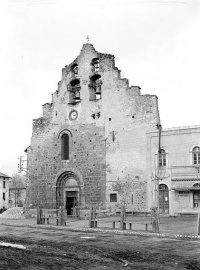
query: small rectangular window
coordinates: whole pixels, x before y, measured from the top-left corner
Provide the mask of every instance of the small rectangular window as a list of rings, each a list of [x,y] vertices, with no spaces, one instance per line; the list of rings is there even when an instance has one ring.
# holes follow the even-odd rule
[[[110,196],[110,202],[117,202],[117,194],[115,193],[111,193]]]
[[[5,193],[3,193],[3,200],[5,200]]]
[[[193,207],[196,208],[199,206],[200,196],[200,191],[196,190],[198,191],[194,191],[193,194]]]
[[[6,181],[3,181],[3,188],[6,188]]]

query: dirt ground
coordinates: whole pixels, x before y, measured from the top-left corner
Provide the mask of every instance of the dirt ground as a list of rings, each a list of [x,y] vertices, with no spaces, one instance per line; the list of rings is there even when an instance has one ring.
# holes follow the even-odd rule
[[[185,216],[173,217],[160,217],[160,233],[164,234],[175,235],[190,235],[197,236],[197,215],[183,215]],[[131,217],[133,216],[126,216],[127,226],[127,231],[129,226],[129,222],[133,223],[132,224],[132,231],[139,232],[146,232],[146,223],[148,226],[148,232],[150,233],[152,232],[151,217],[137,216]],[[115,221],[115,228],[118,229],[120,228],[120,217],[115,216],[115,217],[111,216],[111,217],[98,218],[98,228],[103,229],[113,229],[113,221]],[[0,224],[11,224],[16,223],[14,224],[35,225],[37,224],[36,218],[20,219],[4,219],[0,218]],[[71,228],[69,227],[76,228],[89,228],[89,220],[77,220],[69,218],[67,221],[66,227]],[[56,225],[56,219],[50,219],[50,225]]]
[[[111,233],[107,234],[103,233],[92,233],[46,229],[9,226],[0,224],[0,241],[25,245],[25,250],[8,247],[0,247],[0,269],[22,269],[26,270],[33,269],[60,269],[116,269],[153,269],[151,270],[164,269],[168,270],[175,269],[185,270],[183,269],[200,270],[200,240],[194,239],[176,239],[130,235],[119,235]]]

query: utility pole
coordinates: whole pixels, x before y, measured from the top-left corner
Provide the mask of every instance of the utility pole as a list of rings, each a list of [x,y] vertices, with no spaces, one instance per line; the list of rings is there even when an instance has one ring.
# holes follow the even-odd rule
[[[197,223],[197,235],[200,235],[200,198],[198,194],[198,208]],[[198,166],[194,166],[194,167],[197,172],[197,178],[199,178],[200,170],[200,166],[196,165]]]
[[[20,173],[24,171],[25,172],[26,172],[26,168],[23,167],[24,163],[24,162],[28,161],[23,159],[24,156],[19,155],[21,156],[17,159],[19,159],[18,168],[18,173]]]
[[[157,126],[159,130],[158,150],[157,161],[157,166],[155,176],[155,180],[154,178],[155,184],[155,203],[153,208],[152,206],[152,228],[153,232],[158,233],[159,233],[159,191],[160,169],[160,165],[159,161],[161,152],[161,131],[162,127],[159,123]]]
[[[15,184],[15,188],[14,186],[15,190],[14,188],[15,194],[15,208],[16,206],[16,196],[17,198],[16,189],[16,182]]]

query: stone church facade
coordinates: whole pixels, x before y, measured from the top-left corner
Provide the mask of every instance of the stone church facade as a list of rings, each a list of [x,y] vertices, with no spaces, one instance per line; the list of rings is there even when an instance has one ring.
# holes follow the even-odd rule
[[[90,206],[95,204],[99,209],[105,209],[109,212],[115,212],[125,200],[128,211],[148,211],[152,203],[148,201],[148,194],[149,175],[148,168],[149,164],[148,159],[149,132],[158,133],[158,128],[160,124],[157,97],[150,95],[141,95],[139,86],[129,86],[128,80],[121,78],[120,71],[115,65],[114,55],[100,53],[95,50],[92,44],[87,43],[83,45],[79,55],[73,62],[62,69],[62,77],[57,89],[52,95],[52,102],[43,105],[43,117],[33,120],[33,127],[31,145],[26,149],[27,155],[27,204],[34,206],[41,204],[47,208],[57,208],[62,205],[66,208],[68,216],[72,214],[72,207],[77,206],[82,210],[89,209]]]

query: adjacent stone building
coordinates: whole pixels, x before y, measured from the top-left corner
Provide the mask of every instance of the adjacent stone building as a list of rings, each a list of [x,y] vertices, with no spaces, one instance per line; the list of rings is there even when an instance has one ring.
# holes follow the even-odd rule
[[[52,102],[43,105],[43,117],[33,120],[33,127],[31,145],[27,149],[27,204],[34,206],[41,204],[45,207],[56,208],[62,205],[66,208],[68,216],[72,214],[72,208],[77,205],[82,211],[94,204],[101,209],[105,209],[109,212],[115,212],[122,203],[126,204],[128,211],[146,211],[150,209],[151,203],[148,199],[149,170],[148,133],[153,132],[158,133],[158,128],[160,124],[157,97],[149,95],[141,95],[139,86],[129,86],[128,80],[121,78],[120,71],[115,65],[114,55],[100,53],[95,50],[92,44],[84,44],[79,55],[73,62],[62,69],[62,77],[57,89],[52,95]]]

